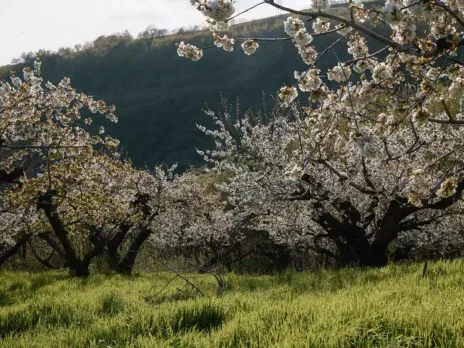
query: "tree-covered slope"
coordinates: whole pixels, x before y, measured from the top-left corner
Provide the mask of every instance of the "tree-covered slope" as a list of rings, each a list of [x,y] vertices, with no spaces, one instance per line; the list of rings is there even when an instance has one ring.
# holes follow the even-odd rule
[[[76,88],[116,106],[119,124],[107,126],[108,133],[118,138],[136,165],[141,166],[164,162],[170,164],[177,161],[183,169],[191,163],[201,163],[201,159],[196,153],[194,147],[205,148],[209,141],[196,128],[195,123],[207,124],[211,121],[201,110],[207,102],[212,109],[219,109],[221,91],[230,102],[239,97],[242,109],[260,110],[262,103],[262,91],[269,97],[285,83],[294,83],[293,73],[296,66],[301,70],[306,68],[292,42],[288,41],[272,42],[260,42],[260,48],[252,57],[245,55],[237,43],[232,54],[216,48],[204,51],[204,57],[199,62],[193,62],[177,56],[175,43],[185,41],[202,47],[211,45],[213,40],[209,31],[199,31],[149,39],[134,39],[127,33],[100,37],[91,44],[79,49],[62,49],[58,52],[42,51],[43,71],[44,79],[56,83],[64,76],[69,77]],[[228,35],[234,37],[286,37],[282,26],[286,15],[234,25]],[[313,44],[321,51],[338,37],[337,33],[314,39]],[[336,54],[328,53],[320,62],[321,69],[337,64]],[[11,70],[21,71],[23,65],[0,67],[0,76],[5,78]],[[337,59],[347,59],[346,42],[341,41]],[[347,9],[340,8],[333,11],[343,12]]]

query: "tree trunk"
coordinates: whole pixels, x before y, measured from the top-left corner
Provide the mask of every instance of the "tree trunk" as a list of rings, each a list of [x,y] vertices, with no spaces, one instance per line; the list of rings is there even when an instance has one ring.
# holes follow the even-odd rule
[[[152,232],[150,228],[145,228],[138,234],[134,240],[130,245],[129,249],[126,254],[122,260],[119,264],[119,268],[122,273],[131,274],[138,254],[139,253],[144,242],[148,239]]]
[[[386,265],[388,261],[387,248],[389,244],[386,244],[374,241],[372,244],[368,244],[361,247],[358,245],[352,246],[348,244],[344,244],[338,245],[339,257],[339,262],[342,267],[350,266],[373,267],[382,267]]]
[[[46,215],[53,229],[65,252],[69,267],[75,276],[84,277],[89,275],[90,273],[87,265],[83,264],[77,255],[68,237],[67,231],[64,228],[56,213],[45,211]]]
[[[378,241],[374,241],[371,245],[369,251],[369,261],[367,265],[365,266],[378,267],[382,267],[388,264],[388,259],[387,250],[389,242],[388,244],[386,244]]]
[[[375,233],[372,243],[367,240],[367,231],[355,223],[360,221],[357,219],[346,220],[338,224],[333,219],[327,218],[321,222],[327,221],[326,225],[332,226],[332,230],[329,234],[335,242],[339,250],[342,265],[347,265],[351,262],[363,267],[384,267],[388,262],[388,256],[387,252],[389,244],[397,238],[398,234],[402,227],[401,222],[404,218],[416,211],[416,207],[402,205],[398,200],[391,201],[385,214],[380,222],[379,230]],[[347,243],[342,243],[343,239]]]
[[[78,265],[73,265],[75,266],[70,265],[71,274],[77,277],[88,277],[90,274],[90,272],[87,264],[87,266],[80,264]]]
[[[206,273],[211,270],[218,264],[221,259],[226,257],[234,251],[237,245],[238,244],[231,244],[227,249],[222,252],[220,252],[216,250],[214,250],[213,246],[209,245],[212,250],[213,248],[214,256],[210,258],[200,266],[199,267],[199,272],[202,273]]]
[[[42,259],[35,250],[30,241],[29,243],[32,254],[38,262],[42,263],[41,264],[49,269],[57,269],[59,268],[54,266],[49,262],[55,253],[55,250],[52,249],[52,251],[50,255],[45,259]]]
[[[130,227],[129,225],[121,225],[118,233],[106,244],[107,250],[108,262],[110,269],[119,273],[121,272],[119,258],[118,254],[118,250],[124,241],[126,236],[129,231]]]
[[[77,255],[68,237],[68,233],[62,223],[56,212],[55,206],[52,201],[52,199],[56,192],[52,190],[44,194],[40,194],[38,201],[38,208],[43,210],[48,220],[66,255],[68,266],[73,274],[78,277],[85,277],[89,275],[89,262],[82,262]]]
[[[11,247],[7,250],[0,254],[0,266],[4,264],[9,258],[13,256],[32,238],[32,234],[29,234],[25,235],[21,238]]]
[[[359,220],[355,217],[346,218],[345,220],[340,221],[327,212],[314,220],[327,232],[328,237],[334,242],[337,248],[339,257],[339,262],[341,267],[358,265],[365,266],[369,264],[369,252],[370,246],[364,229],[355,224]]]
[[[276,251],[275,268],[277,272],[281,272],[286,270],[290,268],[291,266],[292,259],[290,254],[288,250],[285,246],[277,245],[276,246]]]

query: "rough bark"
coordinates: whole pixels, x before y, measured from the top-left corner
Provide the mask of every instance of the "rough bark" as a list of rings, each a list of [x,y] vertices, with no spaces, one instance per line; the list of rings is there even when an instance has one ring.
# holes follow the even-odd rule
[[[86,254],[82,260],[78,256],[75,249],[70,241],[68,232],[64,226],[56,211],[56,208],[52,200],[56,193],[54,190],[50,190],[43,194],[39,194],[38,203],[37,208],[43,210],[66,256],[67,265],[73,274],[78,277],[87,277],[90,273],[89,268],[91,260],[102,252],[104,245],[104,240],[101,240],[96,243],[91,251]]]
[[[118,251],[120,247],[125,239],[130,229],[130,226],[124,224],[120,226],[120,227],[118,232],[108,242],[106,246],[107,253],[109,266],[111,269],[117,272],[121,272],[119,256]]]
[[[151,229],[145,227],[136,237],[130,245],[129,249],[119,264],[119,268],[122,273],[131,273],[135,264],[136,258],[141,249],[142,246],[152,233]]]

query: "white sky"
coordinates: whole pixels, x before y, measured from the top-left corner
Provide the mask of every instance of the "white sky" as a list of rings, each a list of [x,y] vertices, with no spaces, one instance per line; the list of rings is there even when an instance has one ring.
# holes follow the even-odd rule
[[[134,36],[152,23],[160,28],[172,29],[192,25],[204,23],[204,17],[190,5],[190,0],[0,0],[0,66],[11,63],[11,59],[19,57],[23,52],[34,52],[40,49],[55,50],[61,47],[68,47],[94,40],[101,35],[106,35],[127,30]],[[265,4],[247,13],[242,17],[249,19],[269,16],[277,14],[277,9]],[[285,6],[300,9],[309,4],[310,0],[281,0]],[[237,11],[241,11],[262,1],[260,0],[238,0],[236,4]]]

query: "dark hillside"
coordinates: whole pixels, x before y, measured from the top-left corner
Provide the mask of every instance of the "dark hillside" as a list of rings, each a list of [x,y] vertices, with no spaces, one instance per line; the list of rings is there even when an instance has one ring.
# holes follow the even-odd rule
[[[304,70],[305,66],[291,42],[261,42],[258,51],[251,57],[244,54],[238,44],[232,53],[217,49],[206,50],[200,62],[193,62],[177,56],[175,43],[185,41],[201,47],[211,45],[213,41],[209,31],[199,31],[149,39],[134,39],[127,33],[101,37],[79,50],[62,49],[58,52],[43,52],[43,77],[55,83],[65,76],[70,77],[73,85],[80,90],[116,105],[119,124],[107,126],[108,133],[118,138],[136,165],[153,164],[161,162],[172,163],[176,161],[184,168],[190,163],[201,163],[201,159],[196,153],[193,147],[206,148],[208,142],[196,128],[194,123],[209,124],[209,119],[201,111],[206,101],[212,109],[219,109],[220,91],[231,101],[238,97],[243,109],[259,110],[262,104],[262,92],[269,96],[274,93],[285,83],[294,83],[293,74],[295,69]],[[228,35],[234,37],[287,37],[282,28],[286,15],[234,25]],[[319,51],[331,44],[339,35],[335,34],[315,39],[313,43]],[[335,65],[337,61],[335,54],[326,54],[320,65],[322,69]],[[348,59],[345,42],[341,42],[337,51],[339,59]],[[20,71],[22,67],[18,65],[0,68],[0,76],[6,77],[10,70]],[[340,13],[346,13],[346,7],[331,10]]]

